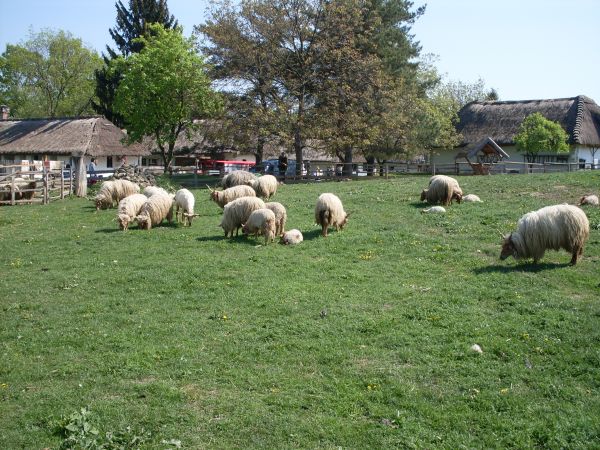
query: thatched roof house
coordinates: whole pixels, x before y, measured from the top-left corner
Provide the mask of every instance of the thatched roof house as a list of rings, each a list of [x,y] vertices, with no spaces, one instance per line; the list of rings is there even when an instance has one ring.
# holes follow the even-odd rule
[[[538,112],[548,119],[559,123],[568,134],[571,151],[570,155],[561,158],[551,154],[541,155],[541,159],[547,161],[567,159],[573,161],[584,160],[588,163],[592,163],[593,154],[589,149],[600,148],[600,106],[591,99],[582,95],[570,98],[535,100],[483,102],[472,102],[463,107],[459,112],[459,122],[456,129],[464,136],[459,148],[452,152],[446,152],[437,159],[437,163],[452,163],[458,151],[468,151],[473,147],[489,137],[507,153],[511,155],[510,160],[519,162],[523,161],[523,155],[517,152],[513,138],[518,134],[521,123],[529,115]]]

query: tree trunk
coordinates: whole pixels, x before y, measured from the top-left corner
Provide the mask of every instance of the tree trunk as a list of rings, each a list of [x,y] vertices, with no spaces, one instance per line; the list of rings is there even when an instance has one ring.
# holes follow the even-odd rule
[[[255,154],[255,163],[259,165],[262,161],[264,156],[264,152],[265,138],[263,137],[259,137],[257,141],[256,150],[254,156]]]
[[[344,153],[342,174],[345,176],[351,177],[352,176],[353,168],[353,163],[352,165],[353,159],[353,151],[352,147],[349,146],[344,149]]]
[[[374,176],[374,174],[375,164],[376,160],[374,156],[368,156],[366,157],[367,169],[367,176]]]
[[[87,194],[87,174],[86,167],[83,157],[74,157],[75,173],[75,192],[76,196],[81,197],[85,197]]]
[[[296,176],[302,176],[303,158],[303,147],[301,134],[301,130],[297,126],[294,135],[294,147],[296,162]]]

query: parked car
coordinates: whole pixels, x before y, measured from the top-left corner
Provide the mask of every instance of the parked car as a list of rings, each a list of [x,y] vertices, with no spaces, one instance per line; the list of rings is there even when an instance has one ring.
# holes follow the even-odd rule
[[[278,164],[278,159],[269,159],[265,160],[251,168],[250,171],[254,173],[268,174],[276,176],[280,176]],[[288,166],[286,172],[286,176],[292,176],[296,175],[296,160],[288,160]],[[306,175],[306,170],[307,169],[303,168],[302,175]]]

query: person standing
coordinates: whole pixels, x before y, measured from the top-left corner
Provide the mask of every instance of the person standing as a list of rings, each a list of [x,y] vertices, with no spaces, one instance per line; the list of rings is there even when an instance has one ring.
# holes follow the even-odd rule
[[[286,154],[282,151],[278,159],[278,167],[280,176],[284,178],[285,180],[285,177],[288,165],[288,160]]]

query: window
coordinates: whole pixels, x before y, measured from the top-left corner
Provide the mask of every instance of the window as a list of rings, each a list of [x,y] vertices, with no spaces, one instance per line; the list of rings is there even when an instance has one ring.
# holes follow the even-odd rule
[[[113,166],[113,160],[112,156],[107,156],[107,168],[112,168]]]

